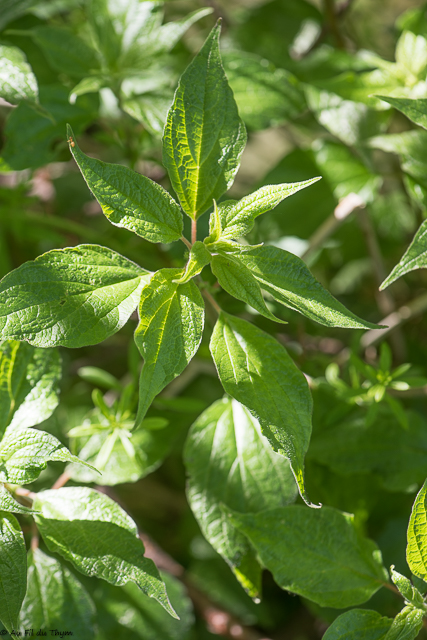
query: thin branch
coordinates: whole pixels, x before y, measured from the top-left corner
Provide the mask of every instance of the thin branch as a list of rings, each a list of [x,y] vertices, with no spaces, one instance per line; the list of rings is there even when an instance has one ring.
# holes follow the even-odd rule
[[[363,335],[361,341],[361,345],[364,349],[383,340],[393,331],[400,327],[405,323],[427,310],[427,294],[423,294],[398,309],[382,319],[378,324],[386,325],[386,329],[374,330],[370,330]]]
[[[193,245],[197,240],[197,220],[192,220],[191,227],[191,241]]]
[[[329,29],[331,33],[334,37],[336,42],[337,47],[341,49],[345,49],[345,44],[344,39],[340,31],[338,23],[336,9],[335,4],[335,0],[323,0],[324,13]]]
[[[220,314],[222,310],[221,309],[211,294],[206,289],[202,289],[202,295],[209,301],[211,305],[219,315]]]
[[[33,519],[31,530],[32,531],[31,540],[30,547],[31,545],[31,550],[34,551],[39,547],[39,534],[37,526],[34,520]]]
[[[58,478],[54,484],[52,485],[51,489],[55,490],[64,487],[71,478],[71,477],[65,470]]]
[[[190,242],[183,236],[180,238],[181,240],[189,250],[191,250],[192,246]]]
[[[14,491],[15,495],[23,497],[34,501],[37,496],[37,494],[21,487],[18,487],[14,489]]]
[[[386,582],[382,582],[382,585],[389,590],[398,595],[401,596],[400,592],[399,591],[393,584]]]

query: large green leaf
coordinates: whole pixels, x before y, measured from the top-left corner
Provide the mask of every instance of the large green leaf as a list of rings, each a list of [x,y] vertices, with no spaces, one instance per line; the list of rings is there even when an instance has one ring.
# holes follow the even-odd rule
[[[272,63],[258,56],[241,51],[225,51],[222,55],[224,66],[241,116],[245,123],[252,129],[263,129],[280,124],[287,120],[293,119],[302,113],[306,107],[304,95],[299,82],[292,74],[285,70],[276,68]]]
[[[226,240],[235,239],[245,235],[253,228],[255,219],[259,216],[269,211],[275,207],[286,198],[300,190],[320,180],[320,176],[301,182],[286,184],[267,185],[262,187],[256,191],[238,201],[225,201],[218,206],[221,227],[220,240]],[[213,229],[215,210],[211,217],[210,224],[211,230]]]
[[[231,186],[240,163],[240,156],[245,146],[246,136],[245,127],[238,115],[237,107],[222,66],[219,50],[220,25],[217,25],[212,31],[201,50],[183,74],[176,92],[174,102],[169,112],[164,134],[163,151],[163,162],[167,169],[174,189],[178,196],[184,210],[191,218],[196,219],[210,207],[213,199],[217,199]]]
[[[46,467],[49,461],[73,462],[87,464],[72,454],[59,440],[49,433],[33,429],[15,429],[7,432],[0,443],[0,481],[15,484],[28,484],[34,481]]]
[[[407,544],[406,557],[408,565],[414,575],[424,580],[427,580],[427,485],[427,479],[426,481],[418,494],[414,502],[407,532]]]
[[[230,255],[217,255],[212,258],[211,265],[212,272],[216,276],[221,287],[231,295],[236,298],[243,301],[255,309],[257,312],[273,321],[282,322],[271,313],[264,301],[259,284],[255,278],[247,268],[234,256]]]
[[[164,584],[153,561],[144,557],[144,547],[138,536],[136,524],[118,504],[105,495],[88,488],[72,487],[38,493],[33,506],[42,513],[35,516],[41,534],[49,549],[58,553],[73,564],[80,572],[86,575],[101,578],[114,585],[121,586],[130,581],[135,582],[145,594],[155,599],[172,615],[177,617],[169,602]]]
[[[0,511],[0,620],[10,633],[13,629],[17,629],[19,612],[26,592],[26,576],[27,572],[26,549],[23,535],[20,525],[14,516],[9,513]]]
[[[30,514],[34,512],[31,508],[26,507],[16,501],[12,496],[10,492],[6,489],[4,485],[0,483],[0,512],[18,513],[24,515]]]
[[[412,487],[423,482],[426,476],[427,460],[427,423],[421,416],[412,412],[406,413],[408,425],[405,430],[388,407],[381,407],[372,425],[367,424],[365,415],[355,415],[324,429],[315,429],[312,437],[307,457],[327,466],[340,475],[347,476],[354,474],[374,474],[383,487],[391,491],[407,492]]]
[[[59,629],[69,631],[80,640],[92,640],[95,636],[95,607],[87,591],[72,573],[56,559],[37,548],[29,552],[28,557],[27,590],[19,619],[19,627],[24,637],[25,629],[32,629],[36,632],[41,629],[48,632],[53,629]]]
[[[342,614],[336,619],[328,629],[323,637],[323,640],[384,640],[393,621],[389,618],[383,617],[375,611],[360,609],[362,610],[355,609]]]
[[[308,448],[311,432],[311,421],[312,403],[310,391],[303,375],[297,368],[283,346],[272,337],[250,323],[222,312],[215,326],[210,345],[211,352],[222,384],[226,392],[247,407],[260,423],[264,434],[275,451],[288,458],[302,497],[311,506],[305,491],[304,480],[304,457]]]
[[[48,62],[52,68],[61,73],[65,73],[73,77],[80,77],[89,76],[94,70],[98,70],[100,65],[95,50],[87,45],[82,39],[77,36],[69,29],[51,26],[41,26],[31,31],[32,36],[45,55]]]
[[[256,512],[290,503],[296,498],[297,490],[288,461],[273,451],[266,438],[262,435],[259,423],[243,406],[234,400],[225,398],[216,402],[203,413],[192,426],[185,448],[185,465],[189,476],[187,492],[190,505],[205,537],[229,564],[236,576],[252,597],[259,596],[261,571],[253,550],[245,537],[232,526],[220,507],[221,502],[232,509]]]
[[[410,245],[398,264],[394,268],[381,285],[380,290],[384,289],[401,277],[411,271],[427,267],[427,241],[426,237],[427,231],[427,220],[424,220],[414,237]]]
[[[264,566],[271,571],[276,582],[282,588],[307,598],[322,606],[344,608],[365,602],[387,581],[388,575],[382,563],[381,553],[373,541],[360,535],[354,524],[353,516],[329,507],[318,510],[308,509],[304,506],[289,506],[251,514],[244,514],[228,510],[229,519],[251,542]]]
[[[377,97],[393,106],[415,123],[427,130],[427,99],[425,98],[412,99],[402,98],[397,98],[389,96],[377,96]]]
[[[0,343],[0,438],[6,427],[14,428],[31,427],[41,422],[50,416],[58,404],[59,382],[61,378],[61,360],[58,350],[34,348],[27,343],[10,340]]]
[[[71,152],[76,161],[88,186],[100,204],[104,214],[116,226],[125,228],[150,241],[168,243],[179,239],[182,235],[183,223],[181,210],[178,205],[163,187],[146,177],[121,165],[109,164],[86,155],[81,151],[76,142],[71,127],[67,127]]]
[[[321,324],[332,327],[359,328],[378,328],[378,325],[367,322],[359,318],[348,310],[329,293],[313,276],[302,260],[293,254],[273,246],[261,246],[249,251],[243,251],[238,258],[252,273],[263,289],[270,293],[277,301],[301,313],[307,317]]]
[[[24,53],[16,47],[0,45],[0,97],[13,104],[16,104],[24,99],[31,101],[38,101],[38,89],[37,80],[30,66],[27,62]]]
[[[408,605],[397,615],[384,639],[387,640],[415,640],[417,637],[423,626],[423,619],[425,614],[425,610],[421,610],[410,605]]]
[[[161,573],[166,586],[168,593],[180,619],[176,620],[166,613],[164,609],[155,601],[147,599],[134,583],[129,583],[121,588],[113,587],[106,583],[102,583],[98,586],[94,595],[99,613],[99,640],[109,640],[113,637],[117,640],[188,640],[190,629],[195,621],[191,601],[186,594],[185,589],[181,582],[166,573]]]
[[[96,245],[81,245],[77,247],[50,251],[9,273],[0,283],[0,334],[2,338],[14,338],[27,341],[34,345],[45,347],[60,345],[71,347],[78,347],[100,342],[118,331],[126,322],[138,303],[141,291],[149,278],[147,271],[112,250]]]
[[[152,276],[150,284],[143,289],[139,309],[140,321],[135,333],[135,342],[144,360],[144,364],[140,378],[139,404],[136,425],[140,424],[155,396],[161,392],[163,388],[183,371],[197,351],[202,337],[204,322],[204,304],[199,290],[192,280],[184,284],[179,284],[175,281],[182,275],[180,269],[162,269]]]

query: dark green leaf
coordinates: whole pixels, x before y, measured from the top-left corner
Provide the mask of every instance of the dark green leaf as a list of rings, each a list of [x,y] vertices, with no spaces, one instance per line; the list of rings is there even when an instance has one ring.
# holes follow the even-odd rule
[[[288,460],[273,452],[267,440],[262,434],[259,424],[243,406],[234,400],[225,398],[216,402],[203,413],[192,426],[185,448],[185,464],[189,476],[187,493],[190,504],[204,535],[216,550],[229,564],[236,576],[252,597],[259,596],[261,572],[253,550],[245,538],[232,526],[220,507],[221,502],[232,509],[243,509],[247,512],[257,512],[265,509],[288,504],[296,498],[297,491]]]
[[[222,312],[215,326],[210,345],[211,351],[220,379],[225,391],[248,408],[261,424],[262,431],[275,451],[288,458],[302,497],[312,507],[305,493],[304,478],[304,458],[310,440],[312,403],[310,391],[303,375],[296,367],[286,350],[272,337],[248,322]]]
[[[0,97],[12,104],[16,104],[24,99],[36,102],[38,101],[38,89],[37,80],[30,66],[27,62],[24,53],[16,47],[0,45]]]
[[[383,617],[375,611],[354,609],[339,616],[328,629],[322,640],[384,640],[393,621],[389,618]]]
[[[99,69],[99,62],[95,50],[90,47],[70,30],[65,28],[50,26],[43,26],[35,28],[31,33],[36,43],[42,50],[45,55],[48,62],[56,71],[68,74],[73,77],[81,77],[90,75],[93,71]]]
[[[266,510],[257,514],[244,514],[228,510],[230,521],[248,537],[264,566],[271,571],[276,582],[282,588],[307,598],[323,606],[342,608],[366,602],[387,580],[387,573],[382,564],[381,553],[374,542],[361,536],[354,525],[353,516],[328,507],[317,510],[308,509],[304,506],[292,506]]]
[[[87,591],[72,573],[56,559],[36,548],[28,553],[27,591],[20,614],[19,625],[23,637],[26,629],[33,629],[34,633],[41,629],[49,632],[53,629],[57,629],[69,631],[80,640],[93,640],[95,633],[94,623],[95,613],[95,607]]]
[[[231,186],[240,163],[240,156],[245,146],[246,136],[245,127],[238,115],[237,107],[222,66],[219,51],[220,26],[218,24],[212,31],[200,52],[182,75],[173,104],[169,112],[164,134],[163,153],[163,161],[168,171],[173,187],[179,198],[184,211],[195,220],[210,207],[213,199],[217,199]]]
[[[379,326],[362,320],[348,310],[329,293],[312,275],[302,260],[293,254],[272,246],[262,246],[249,251],[244,251],[238,258],[252,273],[263,289],[269,293],[279,302],[301,313],[307,317],[326,326],[336,327],[373,329]]]
[[[100,204],[105,215],[112,223],[119,227],[123,227],[152,242],[173,242],[181,237],[183,225],[181,209],[165,189],[148,178],[121,165],[109,164],[85,155],[78,146],[71,128],[67,127],[71,151],[88,186]]]
[[[123,326],[137,306],[141,291],[150,276],[145,270],[112,250],[96,245],[81,245],[77,247],[47,252],[33,261],[26,263],[6,276],[0,283],[0,330],[2,338],[14,338],[27,341],[34,345],[46,347],[58,345],[77,347],[100,342],[116,332]]]
[[[118,504],[105,495],[88,488],[72,487],[38,493],[33,506],[42,513],[35,518],[40,532],[49,549],[58,553],[73,564],[82,574],[101,578],[114,585],[121,586],[130,581],[135,582],[145,594],[157,600],[172,616],[177,617],[169,602],[164,584],[152,560],[143,557],[144,547],[138,536],[136,524]]]
[[[9,513],[0,512],[0,620],[9,632],[17,628],[19,614],[26,590],[26,580],[27,570],[26,549],[23,534],[19,524],[15,517]]]
[[[204,304],[200,292],[192,280],[185,284],[177,284],[176,280],[181,276],[180,269],[162,269],[153,276],[149,285],[142,290],[139,312],[140,321],[135,333],[135,342],[144,360],[144,365],[141,373],[139,403],[136,424],[140,424],[155,396],[161,392],[163,388],[183,371],[197,351],[202,337],[204,322]]]
[[[389,96],[376,96],[386,102],[403,113],[406,116],[416,124],[427,130],[427,99],[425,98],[412,99],[402,98],[397,98]]]

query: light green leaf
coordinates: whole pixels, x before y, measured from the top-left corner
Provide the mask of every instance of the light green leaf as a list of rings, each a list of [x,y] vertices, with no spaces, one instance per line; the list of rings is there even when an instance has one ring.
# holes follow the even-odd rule
[[[34,40],[44,53],[48,62],[53,69],[61,73],[65,73],[73,77],[81,77],[88,76],[95,70],[99,70],[100,65],[95,50],[87,45],[81,38],[77,36],[69,29],[51,26],[42,26],[36,28],[30,32]]]
[[[226,201],[221,203],[218,207],[219,214],[221,222],[221,240],[229,240],[238,238],[247,234],[253,228],[255,219],[259,216],[271,210],[289,196],[321,179],[320,176],[301,182],[287,184],[267,185],[262,187],[253,193],[243,198],[239,201]],[[215,215],[215,211],[211,217]]]
[[[414,34],[409,31],[404,31],[397,42],[395,54],[397,66],[399,67],[398,74],[403,76],[404,83],[409,85],[414,83],[418,79],[425,79],[425,73],[427,65],[427,41],[423,36]]]
[[[390,274],[380,286],[380,290],[383,290],[398,279],[411,271],[427,267],[427,240],[426,236],[427,232],[427,220],[424,220],[415,235],[410,245],[398,264],[394,268]]]
[[[425,608],[423,596],[410,580],[395,570],[393,564],[390,569],[390,574],[393,582],[396,586],[401,594],[407,602],[415,607],[420,609],[424,612],[426,611]]]
[[[240,163],[240,157],[246,142],[246,131],[243,123],[239,118],[236,104],[223,69],[219,52],[220,25],[217,25],[211,32],[202,49],[183,74],[176,92],[174,102],[169,112],[165,128],[163,146],[163,162],[168,171],[174,189],[178,196],[184,210],[191,218],[196,219],[210,207],[213,199],[218,199],[232,184]]]
[[[304,506],[291,506],[267,510],[253,514],[245,514],[227,510],[231,523],[247,536],[265,567],[272,572],[274,579],[280,587],[309,599],[322,606],[344,608],[366,602],[388,579],[387,573],[382,564],[381,553],[373,541],[360,535],[354,524],[353,516],[329,507],[318,510],[308,509]]]
[[[49,433],[33,429],[15,429],[11,431],[7,431],[0,443],[0,482],[5,482],[13,484],[28,484],[36,480],[49,461],[74,462],[82,464],[86,463],[70,453],[68,449],[56,438]]]
[[[397,615],[393,622],[391,627],[387,633],[384,640],[415,640],[417,637],[423,625],[423,618],[426,612],[413,607],[412,605],[408,605]]]
[[[95,607],[87,591],[72,573],[56,559],[37,548],[28,552],[27,592],[22,607],[19,619],[19,627],[24,637],[25,629],[41,630],[62,629],[69,631],[80,640],[92,640],[95,636]]]
[[[242,585],[252,597],[259,596],[261,571],[253,550],[245,537],[232,526],[220,507],[221,502],[232,509],[243,509],[247,512],[258,512],[268,508],[287,505],[296,499],[297,490],[288,461],[273,451],[266,438],[262,435],[259,423],[243,406],[234,400],[225,398],[214,403],[199,417],[190,430],[185,449],[185,463],[188,476],[187,494],[191,507],[205,537],[227,562]]]
[[[204,304],[199,290],[192,280],[184,285],[174,282],[183,273],[178,269],[162,269],[153,276],[148,286],[143,289],[139,309],[140,321],[135,333],[135,342],[144,360],[144,365],[141,373],[138,412],[135,425],[140,424],[154,398],[168,384],[182,372],[198,350],[202,337],[204,322]]]
[[[305,491],[304,480],[304,457],[308,448],[311,432],[312,399],[306,380],[303,375],[296,367],[286,350],[272,337],[248,322],[222,312],[215,326],[210,345],[211,352],[222,384],[226,392],[247,407],[260,422],[263,434],[267,437],[274,451],[288,458],[302,497],[311,506]]]
[[[179,239],[182,234],[183,223],[181,210],[177,204],[163,187],[151,180],[121,165],[108,164],[85,155],[78,146],[71,128],[67,127],[67,132],[69,139],[71,153],[76,161],[88,186],[98,201],[106,217],[116,226],[125,228],[150,241],[168,243]]]
[[[222,55],[225,70],[237,104],[240,116],[249,127],[256,130],[279,125],[300,115],[306,108],[306,104],[303,91],[297,78],[287,71],[277,68],[270,62],[256,55],[240,51],[224,51]]]
[[[0,620],[9,632],[17,628],[19,612],[26,592],[26,579],[27,569],[26,550],[23,533],[19,524],[14,516],[5,512],[0,512]]]
[[[49,550],[58,553],[85,575],[101,578],[114,585],[121,586],[130,581],[135,582],[144,593],[158,601],[172,616],[177,617],[169,602],[164,584],[153,561],[143,556],[144,546],[139,538],[136,524],[118,504],[105,495],[89,488],[73,487],[46,491],[38,493],[33,506],[42,513],[35,516],[41,534]]]
[[[393,621],[389,618],[383,617],[375,611],[360,609],[355,609],[344,613],[337,618],[328,629],[323,637],[323,640],[385,640],[387,633],[390,628]]]
[[[381,96],[376,97],[386,102],[401,112],[416,124],[427,130],[427,99],[425,98],[412,99],[402,98],[397,98],[389,96]]]
[[[16,47],[0,45],[0,97],[12,104],[16,104],[24,99],[36,102],[38,101],[38,87],[37,80],[30,66],[27,62],[24,53]]]
[[[31,427],[50,417],[59,402],[59,383],[62,372],[60,355],[57,349],[43,349],[35,348],[26,343],[11,340],[0,343],[0,438],[6,427],[13,428]]]
[[[149,92],[124,100],[122,104],[123,110],[139,122],[153,135],[159,138],[163,133],[164,127],[169,109],[173,100],[173,94],[166,91],[163,92],[157,91],[155,92]]]
[[[379,329],[378,325],[364,321],[348,310],[329,293],[312,275],[302,260],[293,254],[279,248],[271,246],[262,246],[249,251],[244,251],[238,258],[252,273],[263,289],[271,294],[278,302],[299,312],[309,318],[326,326],[350,328]]]
[[[413,574],[426,581],[427,575],[427,479],[423,486],[419,492],[414,502],[408,528],[406,557],[408,565]]]
[[[46,347],[60,345],[70,347],[79,347],[100,342],[118,331],[126,322],[137,306],[142,288],[150,277],[147,271],[112,250],[96,245],[81,245],[77,247],[50,251],[12,271],[0,283],[0,334],[3,339],[10,338],[25,340],[36,346]]]
[[[246,303],[255,309],[259,313],[267,318],[276,322],[284,322],[272,314],[266,305],[262,295],[260,287],[257,281],[250,271],[234,255],[217,255],[212,258],[211,267],[213,273],[217,278],[220,286],[232,296]]]
[[[94,595],[99,613],[99,633],[97,640],[151,640],[188,640],[191,627],[194,623],[193,607],[182,583],[168,573],[161,574],[165,583],[168,593],[179,616],[179,621],[169,616],[158,603],[145,597],[143,593],[131,582],[121,588],[114,587],[104,582],[98,586]]]
[[[203,242],[196,241],[192,246],[186,267],[182,276],[174,281],[178,284],[183,284],[187,282],[195,276],[199,274],[206,265],[212,260],[212,256]]]
[[[22,505],[16,501],[8,490],[0,482],[0,511],[4,512],[15,513],[26,515],[34,513],[33,509],[26,507]]]
[[[212,7],[207,7],[192,12],[180,20],[166,23],[156,30],[152,31],[145,46],[148,51],[150,56],[158,55],[169,51],[175,46],[192,24],[213,12]]]
[[[76,84],[70,93],[69,100],[73,104],[78,96],[84,95],[88,93],[97,93],[101,89],[105,87],[108,82],[104,76],[100,75],[96,75],[92,76],[83,78],[77,85]]]

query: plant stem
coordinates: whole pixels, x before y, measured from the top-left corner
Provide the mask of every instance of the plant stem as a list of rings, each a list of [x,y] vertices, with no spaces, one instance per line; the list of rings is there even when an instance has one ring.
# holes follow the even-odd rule
[[[345,49],[345,45],[344,40],[338,26],[335,3],[335,0],[323,0],[324,12],[325,18],[327,22],[329,29],[331,33],[334,37],[336,42],[337,47],[341,49]]]
[[[192,220],[191,227],[191,241],[193,245],[197,240],[197,220]]]
[[[382,585],[386,588],[398,595],[401,596],[401,595],[398,589],[392,584],[387,582],[383,582]]]
[[[58,478],[51,488],[54,490],[61,488],[72,478],[70,476],[65,470]]]
[[[34,551],[39,547],[39,533],[35,522],[33,520],[31,531],[32,529],[31,544],[30,542],[31,548],[31,550]]]
[[[192,246],[190,242],[183,236],[180,238],[181,240],[189,250],[191,250]]]
[[[213,297],[207,290],[203,289],[202,291],[202,295],[209,301],[211,305],[219,315],[220,314],[222,310]]]
[[[18,487],[14,489],[14,493],[18,496],[19,496],[33,500],[35,499],[37,494],[30,491],[21,487]]]

